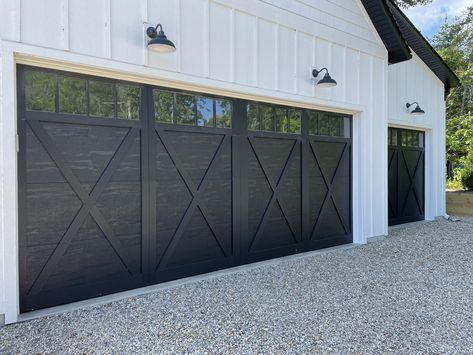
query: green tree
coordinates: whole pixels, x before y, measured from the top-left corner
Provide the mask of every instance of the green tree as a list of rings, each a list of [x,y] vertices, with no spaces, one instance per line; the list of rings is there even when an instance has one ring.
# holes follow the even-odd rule
[[[452,89],[446,99],[446,126],[447,160],[450,168],[462,168],[468,164],[466,157],[469,151],[473,150],[473,4],[459,17],[449,22],[447,17],[444,23],[440,30],[433,38],[433,46],[460,79],[460,85]],[[452,169],[449,169],[449,176],[452,177]],[[467,168],[473,170],[473,166]]]
[[[407,8],[415,6],[424,5],[428,4],[432,2],[432,0],[394,0],[395,3],[399,6],[403,8]]]

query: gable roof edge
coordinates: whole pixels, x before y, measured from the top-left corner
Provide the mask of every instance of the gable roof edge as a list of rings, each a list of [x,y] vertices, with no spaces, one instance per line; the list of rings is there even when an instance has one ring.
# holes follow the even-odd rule
[[[408,45],[405,41],[403,36],[395,20],[393,15],[384,0],[361,0],[361,1],[373,24],[388,51],[388,63],[393,64],[409,60],[412,56]]]

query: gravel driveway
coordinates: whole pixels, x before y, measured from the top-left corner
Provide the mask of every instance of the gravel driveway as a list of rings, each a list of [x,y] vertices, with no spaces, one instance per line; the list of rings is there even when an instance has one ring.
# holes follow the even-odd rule
[[[267,265],[115,302],[0,328],[0,353],[89,353],[93,352],[140,353],[359,353],[473,353],[473,218],[456,222],[442,220],[391,229],[389,238],[362,246],[336,250],[323,254],[285,260]]]

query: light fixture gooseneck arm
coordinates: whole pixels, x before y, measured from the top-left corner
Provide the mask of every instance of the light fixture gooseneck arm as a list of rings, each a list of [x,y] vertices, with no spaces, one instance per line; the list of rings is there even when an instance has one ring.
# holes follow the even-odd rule
[[[328,69],[324,67],[325,68],[319,69],[321,70],[313,69],[312,74],[314,78],[317,77],[324,69],[328,74]]]
[[[147,30],[147,35],[151,38],[155,38],[159,35],[163,35],[164,33],[161,24],[157,24],[156,27],[148,27]],[[158,33],[158,28],[160,28],[159,32]]]
[[[419,105],[418,102],[414,102],[410,103],[406,103],[406,107],[408,108],[412,105],[416,104]]]

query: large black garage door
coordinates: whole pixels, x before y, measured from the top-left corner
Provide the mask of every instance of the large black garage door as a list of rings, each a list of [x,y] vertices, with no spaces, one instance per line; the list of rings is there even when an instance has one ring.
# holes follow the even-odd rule
[[[388,197],[389,225],[393,225],[422,220],[424,219],[424,132],[394,128],[388,128]]]
[[[18,163],[19,187],[20,306],[22,312],[70,302],[269,258],[351,242],[351,118],[342,115],[198,94],[106,79],[25,67],[18,67],[18,85],[20,150]]]

